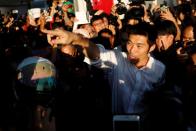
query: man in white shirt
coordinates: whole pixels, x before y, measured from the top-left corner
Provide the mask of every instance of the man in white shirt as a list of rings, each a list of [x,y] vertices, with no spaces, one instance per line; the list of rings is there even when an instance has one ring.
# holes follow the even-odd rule
[[[116,50],[112,51],[106,50],[103,47],[99,46],[100,56],[100,61],[94,65],[99,66],[104,69],[107,74],[107,78],[109,79],[112,90],[112,105],[113,113],[117,114],[132,113],[139,113],[143,112],[145,107],[142,102],[144,97],[145,93],[152,90],[157,86],[164,83],[164,76],[165,66],[160,62],[156,60],[150,56],[150,52],[154,50],[155,46],[152,42],[150,36],[147,31],[148,25],[142,24],[133,27],[128,33],[129,37],[128,36],[128,41],[126,46],[127,48],[127,53]]]
[[[78,45],[82,46],[84,55],[90,59],[90,63],[98,67],[102,68],[105,72],[105,74],[109,81],[112,89],[112,110],[114,114],[121,114],[140,113],[144,112],[146,106],[144,106],[143,100],[145,93],[149,92],[153,90],[158,86],[164,82],[164,77],[165,67],[162,63],[150,56],[150,52],[154,50],[155,46],[153,43],[154,39],[153,38],[153,31],[151,26],[146,23],[142,23],[134,26],[128,30],[128,39],[126,47],[128,52],[122,52],[118,50],[108,50],[104,49],[104,47],[100,45],[96,45],[90,41],[70,32],[62,30],[58,30],[54,31],[42,30],[46,33],[51,36],[57,36],[53,43],[55,44],[59,43],[64,44],[69,44]]]

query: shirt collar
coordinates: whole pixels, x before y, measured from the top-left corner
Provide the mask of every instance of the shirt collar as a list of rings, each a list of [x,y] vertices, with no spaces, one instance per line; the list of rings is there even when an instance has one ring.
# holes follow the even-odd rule
[[[140,70],[144,70],[146,68],[152,69],[151,68],[154,62],[154,58],[150,56],[149,55],[149,59],[146,65],[141,68],[140,69]]]

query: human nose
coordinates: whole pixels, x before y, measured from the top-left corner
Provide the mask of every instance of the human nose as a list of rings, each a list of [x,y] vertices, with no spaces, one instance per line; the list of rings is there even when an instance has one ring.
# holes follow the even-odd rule
[[[133,52],[131,53],[135,52],[136,48],[137,47],[133,44],[129,44],[128,47],[129,52]]]

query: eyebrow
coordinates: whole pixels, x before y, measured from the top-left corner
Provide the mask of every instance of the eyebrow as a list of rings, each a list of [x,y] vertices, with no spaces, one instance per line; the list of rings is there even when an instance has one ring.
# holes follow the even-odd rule
[[[143,43],[134,43],[130,40],[128,40],[128,44],[129,43],[140,45],[146,45]]]

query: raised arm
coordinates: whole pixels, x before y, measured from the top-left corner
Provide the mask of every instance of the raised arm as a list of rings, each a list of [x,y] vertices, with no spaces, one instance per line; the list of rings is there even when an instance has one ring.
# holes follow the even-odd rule
[[[181,32],[180,27],[179,27],[177,22],[175,18],[169,9],[165,10],[167,11],[161,12],[160,17],[163,19],[169,20],[173,22],[175,25],[177,30],[177,34],[175,38],[176,41],[180,40]]]

